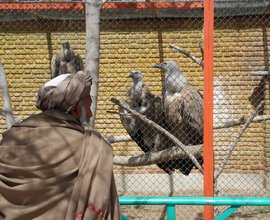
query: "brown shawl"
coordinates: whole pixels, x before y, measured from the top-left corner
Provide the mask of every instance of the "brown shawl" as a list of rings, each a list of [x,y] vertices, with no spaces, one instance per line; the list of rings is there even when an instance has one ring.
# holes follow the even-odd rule
[[[55,110],[51,110],[28,118],[18,125],[14,125],[11,129],[4,133],[0,146],[0,219],[13,220],[28,220],[32,219],[49,220],[73,220],[120,219],[120,213],[117,194],[112,169],[113,161],[112,147],[96,132],[91,130],[84,130],[74,118],[67,114]]]

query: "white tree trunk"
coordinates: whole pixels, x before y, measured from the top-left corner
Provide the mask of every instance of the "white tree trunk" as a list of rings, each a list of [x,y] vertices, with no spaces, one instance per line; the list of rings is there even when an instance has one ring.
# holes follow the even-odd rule
[[[86,59],[85,66],[86,74],[92,75],[92,85],[90,94],[92,99],[92,103],[91,110],[93,114],[89,126],[94,127],[97,105],[98,97],[99,71],[100,43],[100,12],[102,4],[102,0],[89,0],[85,2],[86,24]]]
[[[3,112],[5,115],[7,127],[8,129],[14,124],[14,120],[12,111],[12,107],[11,103],[10,98],[8,87],[8,85],[4,69],[2,64],[0,61],[0,84],[2,96],[3,102]]]

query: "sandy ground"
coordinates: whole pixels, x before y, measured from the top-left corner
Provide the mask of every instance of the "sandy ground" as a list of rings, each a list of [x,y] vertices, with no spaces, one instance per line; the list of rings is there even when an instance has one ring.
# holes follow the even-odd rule
[[[140,219],[149,220],[166,220],[166,208],[159,206],[126,206],[122,208],[122,212],[131,220],[142,220]],[[270,207],[240,207],[237,211],[228,218],[226,219],[237,220],[270,220]],[[176,211],[176,220],[203,220],[203,207],[187,206],[177,206]],[[222,211],[222,209],[219,210]]]
[[[166,220],[166,206],[158,206],[140,205],[135,206],[121,206],[122,212],[131,220]],[[245,206],[241,207],[229,217],[226,219],[235,220],[270,220],[270,206]],[[203,206],[188,206],[176,206],[176,220],[203,220]],[[248,195],[244,196],[255,197],[269,197],[269,190],[261,190],[259,191],[248,191]],[[224,206],[220,206],[215,209],[217,214],[220,214],[228,208]],[[230,196],[239,196],[242,192],[234,190]],[[194,191],[189,193],[185,192],[186,193],[195,196],[200,194]],[[136,194],[139,196],[146,195],[148,194]],[[222,197],[224,192],[220,192]],[[178,195],[182,195],[180,191]]]

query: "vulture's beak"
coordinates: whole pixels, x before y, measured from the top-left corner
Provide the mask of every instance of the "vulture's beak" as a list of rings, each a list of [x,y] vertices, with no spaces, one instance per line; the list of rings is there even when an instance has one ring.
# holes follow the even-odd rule
[[[132,78],[133,76],[132,72],[128,74],[127,77],[128,78]]]
[[[159,63],[161,64],[156,64],[152,67],[156,68],[161,69],[159,70],[165,71],[164,66],[163,68],[163,63]]]
[[[161,69],[161,64],[156,64],[152,67]]]
[[[157,63],[159,64],[156,64],[152,67],[157,68],[163,70],[163,68],[162,63]]]

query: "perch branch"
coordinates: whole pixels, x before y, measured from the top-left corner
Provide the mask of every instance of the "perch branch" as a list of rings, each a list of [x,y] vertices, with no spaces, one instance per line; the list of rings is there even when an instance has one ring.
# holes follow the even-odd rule
[[[240,119],[236,120],[229,121],[224,123],[225,124],[214,126],[214,129],[219,129],[233,127],[245,124],[246,123],[248,119],[244,116],[243,115]],[[257,116],[250,122],[260,122],[265,121],[270,119],[270,115],[264,115],[262,116]]]
[[[167,136],[183,151],[187,154],[194,164],[199,170],[203,175],[203,170],[202,168],[195,157],[194,156],[194,155],[189,152],[184,144],[183,144],[174,136],[162,127],[150,120],[145,116],[140,114],[137,112],[131,109],[125,102],[121,101],[121,102],[118,100],[114,98],[111,98],[111,101],[121,107],[135,116],[139,119],[154,127]]]
[[[113,159],[115,165],[128,166],[132,167],[135,166],[140,166],[149,165],[162,162],[165,162],[169,160],[178,159],[183,157],[187,158],[187,156],[185,152],[181,151],[179,151],[179,147],[175,146],[175,147],[168,148],[164,150],[155,152],[148,152],[140,156],[129,157],[123,156],[115,156]],[[200,156],[202,153],[202,145],[195,145],[197,146],[191,145],[187,145],[189,146],[185,146],[186,150],[190,153],[195,156]]]
[[[270,71],[255,71],[253,72],[248,73],[252,76],[270,76]]]
[[[12,111],[12,107],[10,97],[8,86],[8,84],[6,76],[2,63],[0,61],[0,89],[2,93],[3,102],[4,116],[6,119],[7,128],[10,128],[14,123],[14,119]]]
[[[226,156],[221,164],[217,173],[215,176],[215,180],[219,179],[218,178],[221,174],[223,170],[228,162],[229,158],[234,150],[239,140],[245,131],[249,126],[252,121],[258,113],[264,103],[264,101],[262,101],[257,107],[255,110],[248,119],[245,123],[238,134],[234,139],[233,143],[230,148],[229,152]]]
[[[245,116],[242,116],[241,118],[237,120],[233,120],[226,122],[223,124],[219,125],[215,125],[214,128],[214,129],[219,130],[217,129],[222,129],[227,128],[234,127],[242,125],[246,123],[247,119]],[[108,141],[111,143],[125,142],[132,141],[131,137],[128,135],[122,135],[118,136],[112,136],[106,137],[107,141]],[[252,123],[266,121],[266,120],[270,120],[270,115],[265,115],[261,116],[256,116],[252,121]],[[122,113],[116,112],[110,112],[113,113],[118,114],[118,115]]]
[[[126,142],[133,141],[129,135],[122,135],[118,136],[109,136],[105,138],[109,143],[113,143]]]
[[[0,116],[1,114],[4,118],[6,116],[6,112],[8,112],[2,109],[0,109]],[[22,120],[18,118],[14,116],[13,116],[15,124],[16,123],[18,123]]]
[[[173,44],[170,44],[170,47],[173,48],[187,56],[188,58],[192,59],[192,60],[203,68],[204,65],[203,60],[196,57],[192,55],[187,51],[184,49],[177,46]]]
[[[118,111],[107,110],[107,113],[115,114],[120,115],[125,115],[125,116],[129,115],[129,114],[117,112]]]

